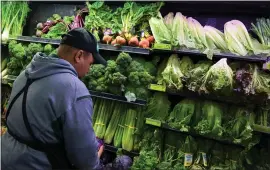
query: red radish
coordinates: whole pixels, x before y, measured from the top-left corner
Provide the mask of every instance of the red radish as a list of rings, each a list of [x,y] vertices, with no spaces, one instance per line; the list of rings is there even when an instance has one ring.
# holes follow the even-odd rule
[[[112,36],[106,35],[105,34],[102,40],[104,43],[109,44],[112,40]]]
[[[139,42],[137,36],[135,36],[131,38],[128,43],[129,46],[136,46],[136,48],[139,44]]]
[[[150,36],[146,38],[148,39],[146,40],[148,40],[150,44],[154,43],[155,39],[154,40],[154,36]]]
[[[126,44],[126,40],[122,37],[121,36],[117,36],[116,39],[116,44],[123,45],[125,45]]]
[[[114,39],[111,43],[111,45],[116,45],[116,39]]]
[[[46,33],[50,30],[48,29],[52,26],[46,26],[42,29],[42,33]]]
[[[149,48],[149,44],[150,45],[148,40],[146,39],[142,39],[139,43],[139,47],[144,48]]]

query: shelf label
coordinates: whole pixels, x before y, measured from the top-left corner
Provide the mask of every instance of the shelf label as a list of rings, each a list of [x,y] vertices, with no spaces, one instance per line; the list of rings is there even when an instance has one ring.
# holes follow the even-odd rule
[[[152,90],[164,92],[166,91],[166,86],[155,84],[150,84],[149,87],[150,90]]]
[[[155,43],[153,47],[153,49],[157,49],[166,50],[171,50],[172,48],[173,47],[169,44]]]
[[[146,118],[146,124],[153,125],[154,126],[161,127],[161,121],[148,118]]]

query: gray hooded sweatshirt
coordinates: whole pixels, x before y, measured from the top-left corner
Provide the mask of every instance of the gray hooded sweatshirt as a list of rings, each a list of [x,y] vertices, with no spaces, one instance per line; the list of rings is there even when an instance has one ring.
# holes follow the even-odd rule
[[[26,104],[26,110],[30,125],[35,135],[41,142],[48,143],[57,143],[61,140],[64,141],[64,146],[68,160],[79,169],[96,169],[100,163],[97,154],[98,145],[93,128],[92,122],[93,104],[89,92],[83,82],[78,79],[77,73],[72,65],[68,62],[55,56],[47,56],[41,53],[37,53],[31,62],[27,67],[17,78],[14,83],[9,103],[14,96],[25,86],[27,78],[34,79],[41,78],[30,85],[27,95]],[[1,165],[3,170],[28,170],[32,169],[39,170],[53,169],[44,153],[33,149],[15,140],[8,132],[2,136],[1,159]],[[10,129],[19,137],[29,141],[33,140],[27,131],[22,116],[22,99],[23,95],[21,95],[14,104],[9,114],[7,123]]]

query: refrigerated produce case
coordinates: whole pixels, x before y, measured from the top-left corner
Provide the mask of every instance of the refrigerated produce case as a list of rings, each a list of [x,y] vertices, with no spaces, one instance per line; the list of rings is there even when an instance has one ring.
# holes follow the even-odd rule
[[[1,45],[2,51],[0,56],[7,58],[7,67],[9,74],[2,77],[1,91],[2,127],[5,123],[4,116],[5,105],[11,91],[12,83],[18,74],[31,60],[31,56],[23,56],[23,65],[17,68],[19,72],[9,68],[12,56],[10,42],[17,44],[21,43],[25,48],[36,45],[49,54],[54,53],[60,42],[61,30],[55,39],[48,35],[58,23],[62,23],[64,16],[82,17],[79,26],[84,26],[95,34],[100,39],[99,48],[101,55],[112,63],[109,67],[100,72],[99,76],[89,74],[82,80],[88,88],[94,102],[93,124],[97,137],[105,141],[105,163],[112,162],[113,158],[107,158],[106,154],[110,153],[130,156],[134,160],[131,169],[263,169],[270,169],[270,142],[269,138],[270,130],[270,108],[269,104],[270,88],[270,68],[268,63],[270,59],[270,23],[269,19],[270,4],[266,2],[166,2],[160,8],[154,7],[164,16],[164,21],[156,20],[159,12],[155,11],[148,16],[148,21],[153,19],[148,26],[142,29],[140,24],[136,25],[136,32],[129,30],[133,35],[137,35],[138,43],[134,45],[118,43],[114,44],[103,42],[104,31],[86,27],[86,17],[91,13],[90,5],[83,2],[55,2],[28,2],[30,10],[27,16],[22,35],[9,37],[9,42]],[[263,50],[247,49],[248,54],[242,56],[237,53],[245,51],[230,49],[214,51],[223,44],[215,40],[215,50],[209,50],[194,48],[181,47],[180,42],[182,34],[176,38],[179,42],[175,43],[166,40],[168,34],[163,37],[155,33],[155,26],[161,26],[163,22],[171,35],[178,32],[171,31],[182,28],[176,22],[186,22],[173,15],[180,11],[182,16],[193,17],[187,23],[196,23],[195,26],[184,27],[182,30],[190,29],[188,36],[194,37],[193,41],[203,43],[198,36],[203,35],[200,29],[207,25],[224,32],[224,24],[235,19],[242,22],[250,35],[262,43],[260,35],[254,31],[253,22],[256,26],[257,18],[267,18],[265,27],[268,32],[263,32],[266,42]],[[116,65],[125,70],[107,74],[112,76],[116,73],[122,76],[120,83],[111,77],[110,82],[103,86],[97,86],[94,82],[105,78],[106,72]],[[113,11],[124,6],[125,2],[108,1],[104,2],[109,8],[102,6]],[[50,18],[56,22],[44,31]],[[149,43],[147,48],[138,44],[146,39]],[[119,64],[120,58],[125,58],[128,66]],[[130,37],[123,33],[118,35],[129,41]],[[147,39],[152,35],[156,41],[152,43]],[[154,2],[137,2],[143,6]],[[117,32],[116,35],[108,34],[116,41]],[[71,24],[64,32],[71,28],[73,19],[70,20]],[[43,23],[42,28],[38,28],[37,24]],[[235,30],[230,30],[226,33],[234,33]],[[42,36],[38,35],[36,31],[41,31]],[[221,38],[226,39],[226,35],[222,34]],[[198,20],[202,27],[196,25]],[[122,16],[128,15],[120,12]],[[229,46],[228,40],[225,45]],[[233,24],[240,24],[234,21]],[[197,33],[197,37],[192,33]],[[244,44],[245,48],[249,45]],[[223,84],[219,85],[220,80]],[[115,20],[111,22],[119,22]],[[93,69],[101,69],[97,67]]]

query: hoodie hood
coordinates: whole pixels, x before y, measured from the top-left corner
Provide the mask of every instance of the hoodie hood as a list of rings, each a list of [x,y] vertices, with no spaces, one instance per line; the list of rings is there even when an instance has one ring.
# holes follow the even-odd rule
[[[45,54],[41,53],[37,53],[34,57],[31,62],[27,67],[25,72],[27,77],[31,79],[35,79],[45,77],[56,74],[64,73],[68,73],[73,74],[73,75],[78,77],[77,73],[73,66],[67,61],[63,59],[58,58],[58,56],[56,55],[52,55],[48,56]]]

